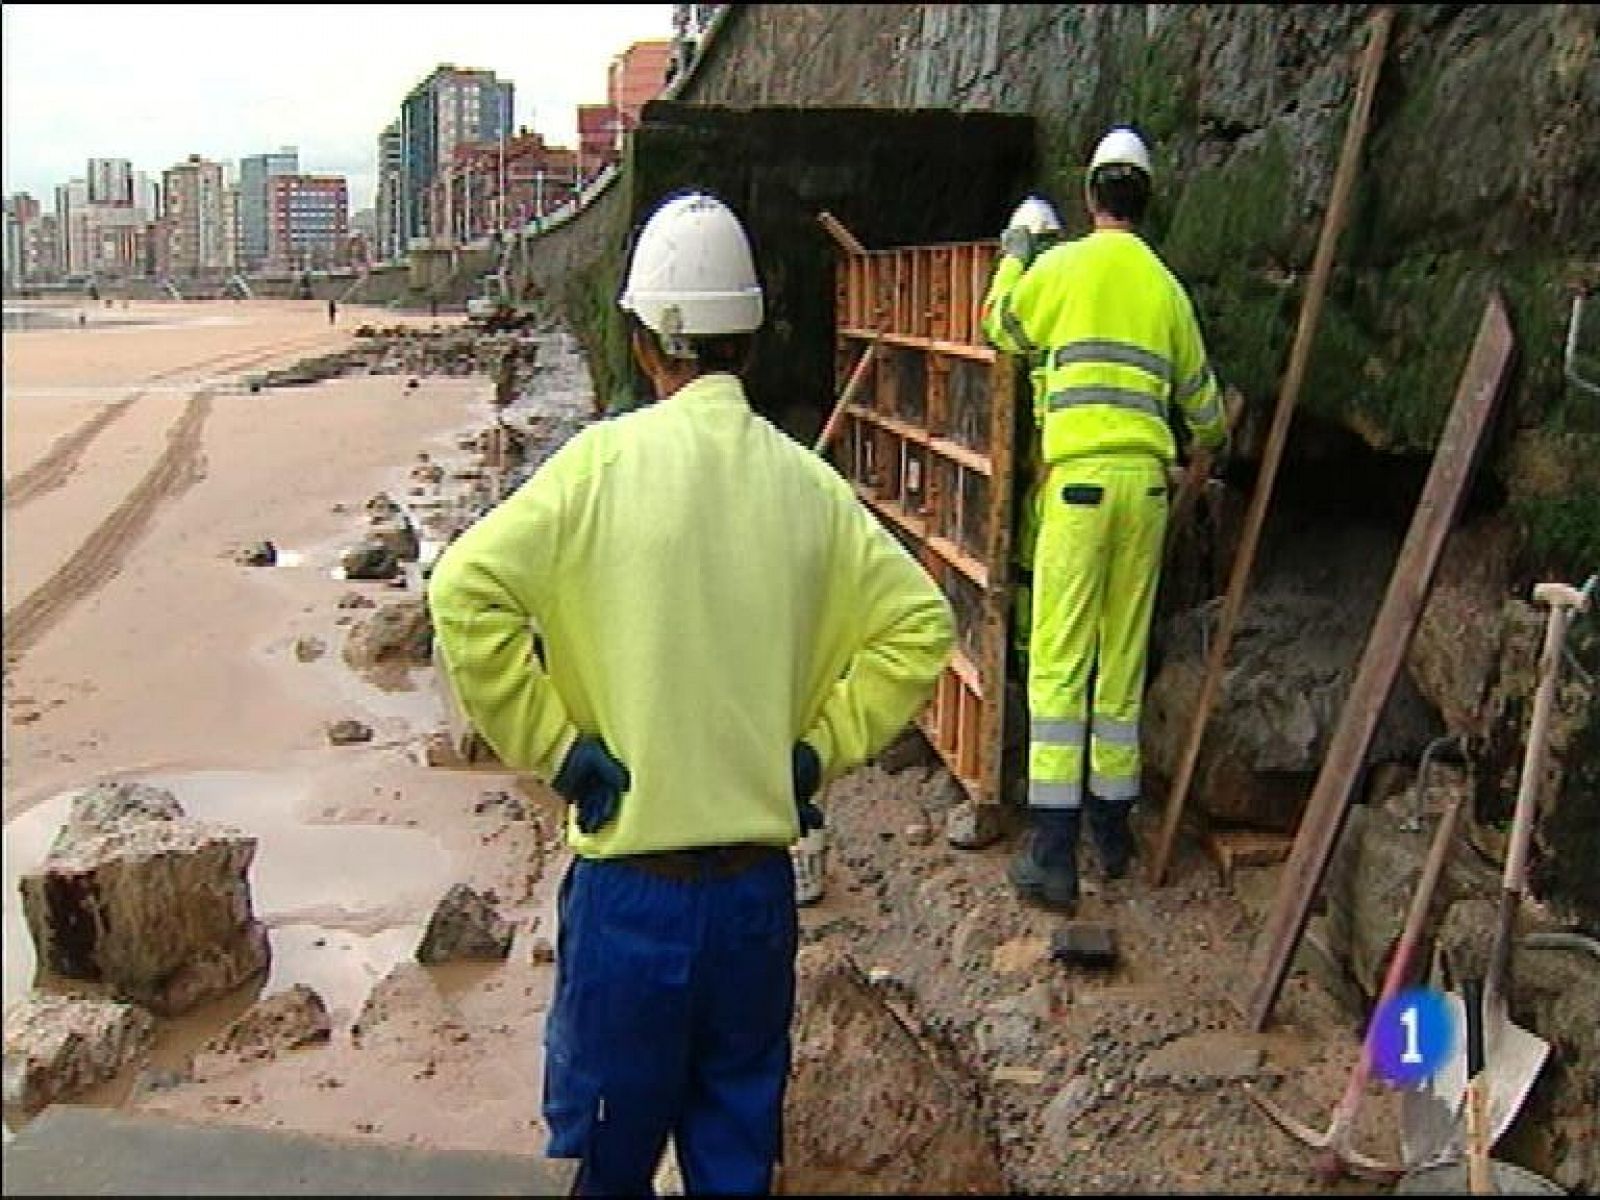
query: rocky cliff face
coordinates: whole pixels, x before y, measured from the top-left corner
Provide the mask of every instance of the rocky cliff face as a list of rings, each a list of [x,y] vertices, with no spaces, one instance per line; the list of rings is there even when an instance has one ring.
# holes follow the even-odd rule
[[[678,99],[702,105],[853,105],[1026,113],[1036,118],[1036,182],[1081,229],[1081,173],[1096,137],[1112,121],[1134,121],[1153,139],[1161,188],[1148,233],[1195,293],[1218,369],[1259,409],[1275,398],[1342,143],[1371,6],[1135,5],[742,5],[728,10]],[[1342,240],[1299,407],[1329,417],[1390,454],[1427,454],[1439,434],[1489,288],[1505,289],[1521,358],[1486,471],[1507,490],[1527,536],[1525,570],[1580,576],[1600,563],[1600,427],[1593,398],[1564,379],[1563,352],[1573,294],[1600,286],[1600,9],[1574,5],[1416,5],[1397,10],[1371,121],[1355,205]]]
[[[1462,521],[1473,528],[1492,515],[1512,528],[1501,585],[1523,600],[1538,579],[1580,581],[1600,567],[1600,403],[1568,374],[1573,299],[1586,291],[1600,307],[1600,8],[1574,5],[1411,5],[1396,9],[1355,189],[1292,428],[1284,479],[1339,476],[1340,444],[1358,438],[1377,457],[1425,474],[1491,288],[1503,292],[1517,339],[1517,360]],[[1035,118],[1035,185],[1054,200],[1071,228],[1084,229],[1080,181],[1093,142],[1111,122],[1135,122],[1154,142],[1159,192],[1146,233],[1194,294],[1218,372],[1247,396],[1247,428],[1263,429],[1279,389],[1345,133],[1372,6],[1056,5],[746,5],[729,9],[677,99],[706,106],[852,105],[1025,113]],[[1561,828],[1592,827],[1600,812],[1580,756],[1569,755],[1565,777],[1551,789],[1546,815]],[[1600,732],[1593,680],[1600,664],[1582,633],[1574,639],[1580,661],[1568,746],[1591,746]],[[1564,866],[1555,847],[1540,876],[1590,920],[1597,920],[1589,868]],[[1409,523],[1417,489],[1401,486],[1387,505],[1395,528]],[[1597,356],[1600,310],[1574,341],[1580,365]],[[1426,688],[1452,728],[1466,730],[1479,716],[1448,719],[1461,698]],[[1516,728],[1501,731],[1494,757],[1516,761],[1521,741]],[[1370,477],[1371,452],[1343,469],[1346,487]],[[1491,822],[1506,816],[1493,797],[1479,799],[1478,817]],[[1504,595],[1482,594],[1475,602],[1496,608]]]

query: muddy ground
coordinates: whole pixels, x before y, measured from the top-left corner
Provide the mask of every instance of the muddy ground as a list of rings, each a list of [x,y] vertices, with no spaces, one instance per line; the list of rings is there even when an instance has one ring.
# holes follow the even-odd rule
[[[791,1097],[783,1191],[923,1192],[938,1139],[912,1150],[897,1128],[909,1115],[872,1098],[900,1089],[916,1095],[920,1072],[956,1080],[982,1141],[967,1177],[942,1176],[952,1190],[1047,1192],[1302,1192],[1371,1190],[1367,1184],[1321,1182],[1310,1151],[1274,1127],[1246,1097],[1245,1083],[1263,1088],[1313,1127],[1325,1127],[1358,1050],[1359,1029],[1313,981],[1291,975],[1266,1034],[1247,1035],[1236,1007],[1252,938],[1273,895],[1277,868],[1244,869],[1225,887],[1211,861],[1182,842],[1165,887],[1153,890],[1138,877],[1103,886],[1085,845],[1087,892],[1080,916],[1115,922],[1122,952],[1116,969],[1092,974],[1051,961],[1048,946],[1062,918],[1018,905],[1003,877],[1011,840],[976,851],[951,848],[940,831],[955,788],[941,766],[926,761],[894,771],[870,764],[829,788],[830,848],[826,896],[802,915],[808,952],[826,946],[853,963],[917,1051],[893,1062],[908,1077],[885,1080],[873,1039],[837,1042],[836,1062],[803,1065]],[[448,854],[449,871],[380,911],[289,908],[269,918],[282,963],[314,963],[349,950],[358,966],[331,972],[329,1040],[262,1059],[206,1060],[203,1070],[188,1070],[194,1051],[254,998],[234,997],[165,1030],[152,1063],[79,1099],[201,1119],[451,1149],[542,1152],[539,1112],[542,1024],[551,984],[552,891],[566,863],[556,798],[545,788],[492,766],[426,766],[427,747],[446,725],[431,668],[415,665],[382,687],[346,668],[335,651],[313,664],[289,666],[292,645],[309,636],[338,647],[351,617],[337,602],[351,588],[317,571],[276,577],[294,615],[252,651],[339,701],[326,708],[379,714],[377,739],[361,747],[302,747],[297,760],[327,777],[299,803],[299,821],[347,829],[413,830],[435,838]],[[518,931],[507,962],[422,968],[409,955],[435,898],[457,880],[490,891]],[[353,480],[342,493],[315,496],[315,528],[303,540],[325,568],[358,530],[357,517],[374,487]],[[1397,1159],[1397,1097],[1376,1083],[1362,1106],[1356,1142],[1369,1152]],[[571,357],[521,402],[536,417],[553,387],[567,409],[580,391]],[[456,439],[454,457],[434,439],[421,446],[451,475],[478,464],[468,438]],[[854,1160],[823,1163],[808,1154],[839,1142],[841,1113],[851,1113]],[[355,585],[380,603],[406,593],[378,583]],[[276,968],[266,991],[302,983]],[[262,845],[263,868],[276,852],[270,836]],[[490,415],[488,380],[481,383],[485,424]],[[422,380],[422,389],[470,382]],[[401,485],[406,463],[387,471]],[[1147,834],[1155,813],[1137,815]]]

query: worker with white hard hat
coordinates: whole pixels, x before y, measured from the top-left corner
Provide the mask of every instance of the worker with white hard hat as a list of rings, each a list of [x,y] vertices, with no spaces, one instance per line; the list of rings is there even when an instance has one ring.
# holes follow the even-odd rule
[[[1099,139],[1085,174],[1085,199],[1094,227],[1087,235],[1039,250],[1040,218],[1035,197],[1021,203],[1001,237],[1001,251],[982,310],[984,332],[999,349],[1027,357],[1041,374],[1034,399],[1046,479],[1039,496],[1028,673],[1030,731],[1028,777],[1029,829],[1008,873],[1015,891],[1027,901],[1070,913],[1080,896],[1076,849],[1084,811],[1104,869],[1113,878],[1126,874],[1133,844],[1127,818],[1141,788],[1140,723],[1149,630],[1160,569],[1168,502],[1168,468],[1178,456],[1171,420],[1182,419],[1198,445],[1218,449],[1228,437],[1218,389],[1188,292],[1136,231],[1153,191],[1149,148],[1135,129],[1118,125]]]
[[[547,1018],[543,1110],[552,1158],[578,1158],[577,1194],[647,1194],[670,1135],[687,1193],[767,1193],[781,1149],[781,1111],[790,1064],[798,922],[791,844],[817,818],[812,803],[823,783],[880,751],[924,706],[953,649],[954,616],[939,587],[825,461],[752,410],[740,378],[766,311],[750,245],[739,219],[718,197],[694,191],[660,203],[638,232],[619,299],[635,361],[650,382],[656,402],[584,428],[443,552],[430,579],[429,602],[444,671],[467,716],[509,768],[534,772],[568,801],[566,838],[574,856],[559,889],[555,992]]]

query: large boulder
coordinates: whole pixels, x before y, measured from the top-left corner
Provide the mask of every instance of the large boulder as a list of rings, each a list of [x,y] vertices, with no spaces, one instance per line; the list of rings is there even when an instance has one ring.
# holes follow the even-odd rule
[[[417,962],[431,964],[461,959],[503,960],[508,956],[514,937],[515,928],[501,917],[492,899],[463,884],[455,884],[442,899],[431,917],[416,953]]]
[[[1529,869],[1528,889],[1564,918],[1600,937],[1600,764],[1600,622],[1592,613],[1579,617],[1569,629],[1549,723],[1545,777],[1539,781]],[[1505,602],[1500,647],[1484,706],[1482,748],[1475,811],[1481,823],[1508,825],[1521,786],[1548,611],[1516,598]]]
[[[937,1059],[885,1003],[848,954],[826,940],[801,949],[798,964],[797,1024],[786,1107],[783,1191],[792,1194],[856,1194],[906,1192],[934,1195],[1004,1192],[997,1150],[979,1115],[976,1085]]]
[[[118,1075],[124,1067],[147,1052],[153,1038],[155,1023],[150,1013],[134,1005],[93,998],[48,995],[35,991],[6,1008],[4,1019],[4,1105],[30,1113]]]
[[[1492,519],[1463,526],[1449,537],[1406,657],[1410,674],[1452,733],[1481,734],[1485,700],[1501,641],[1502,609],[1508,589],[1515,534],[1508,521]]]
[[[381,605],[370,617],[352,626],[343,649],[344,661],[353,668],[367,670],[386,665],[427,666],[432,660],[432,626],[426,606],[422,600],[414,599]]]
[[[24,913],[42,968],[64,977],[108,982],[118,996],[136,1001],[160,1016],[174,1015],[233,990],[266,970],[271,958],[265,929],[253,915],[248,875],[257,840],[229,828],[187,819],[171,793],[126,781],[101,783],[74,798],[71,812],[41,867],[19,879]]]
[[[1190,798],[1196,809],[1216,821],[1293,832],[1338,725],[1363,648],[1366,630],[1351,627],[1337,599],[1308,593],[1265,595],[1245,604],[1223,680],[1214,701],[1191,784]],[[1141,738],[1148,771],[1163,782],[1147,794],[1164,795],[1177,772],[1204,679],[1205,664],[1197,646],[1165,663],[1147,693]],[[1367,750],[1366,762],[1414,762],[1437,730],[1436,718],[1404,671],[1396,681]]]

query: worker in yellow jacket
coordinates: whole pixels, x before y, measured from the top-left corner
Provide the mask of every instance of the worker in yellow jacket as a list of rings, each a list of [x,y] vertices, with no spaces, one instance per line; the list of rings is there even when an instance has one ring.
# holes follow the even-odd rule
[[[1228,434],[1216,384],[1189,295],[1137,232],[1152,191],[1148,147],[1131,127],[1115,127],[1098,142],[1086,174],[1085,193],[1093,230],[1037,254],[1026,200],[1001,236],[1001,251],[982,310],[985,333],[999,349],[1041,360],[1045,374],[1041,437],[1046,476],[1040,495],[1028,680],[1030,829],[1008,872],[1021,898],[1055,909],[1072,912],[1079,898],[1077,848],[1083,810],[1107,875],[1125,875],[1133,846],[1127,818],[1141,788],[1140,720],[1149,629],[1157,587],[1168,503],[1167,468],[1177,457],[1172,421],[1180,418],[1201,447],[1221,448]]]
[[[819,817],[811,800],[821,785],[882,749],[923,707],[954,646],[953,612],[939,588],[827,462],[753,412],[740,379],[763,315],[763,297],[744,228],[720,199],[688,192],[662,202],[639,230],[619,302],[629,320],[631,348],[657,402],[581,430],[515,492],[447,546],[430,577],[429,602],[441,661],[465,714],[505,763],[549,781],[568,802],[566,836],[574,857],[559,889],[556,991],[547,1020],[543,1107],[551,1157],[578,1158],[578,1193],[647,1194],[670,1134],[688,1192],[766,1193],[780,1152],[798,927],[791,845]]]

